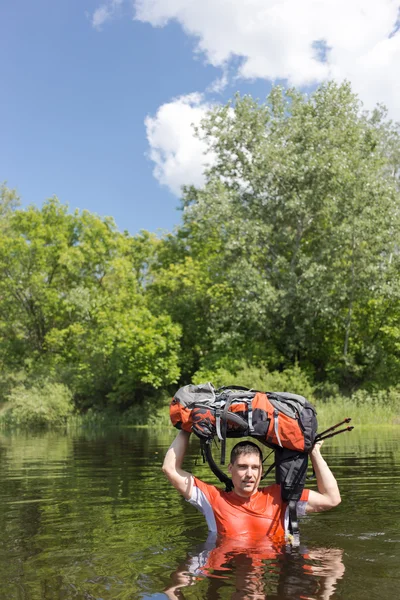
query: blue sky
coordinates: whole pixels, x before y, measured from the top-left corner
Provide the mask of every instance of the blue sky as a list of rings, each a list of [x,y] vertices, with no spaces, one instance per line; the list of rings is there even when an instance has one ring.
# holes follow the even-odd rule
[[[368,107],[379,101],[386,102],[396,119],[400,87],[393,76],[395,65],[400,63],[400,48],[398,30],[398,4],[390,0],[321,0],[325,11],[317,12],[311,0],[302,0],[304,22],[299,21],[294,0],[282,4],[292,6],[292,11],[278,10],[272,0],[115,0],[101,2],[90,0],[3,0],[0,4],[0,79],[2,86],[0,97],[1,134],[0,157],[0,180],[17,189],[24,205],[37,204],[55,194],[72,209],[79,208],[114,217],[119,228],[135,233],[141,230],[171,230],[180,220],[179,187],[182,183],[201,182],[201,147],[189,139],[191,118],[196,121],[212,103],[226,102],[238,90],[264,99],[274,81],[280,80],[305,88],[331,77],[351,80]],[[347,35],[343,28],[343,18],[358,28]],[[322,57],[314,48],[321,43],[328,49]],[[332,16],[341,11],[335,23]]]

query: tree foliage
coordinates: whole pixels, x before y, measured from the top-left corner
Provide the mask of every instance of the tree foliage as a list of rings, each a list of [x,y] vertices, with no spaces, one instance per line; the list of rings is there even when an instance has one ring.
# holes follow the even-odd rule
[[[100,404],[106,400],[128,405],[140,399],[144,392],[176,381],[179,375],[178,356],[180,329],[167,314],[154,315],[146,300],[140,280],[140,250],[146,242],[143,238],[138,240],[117,231],[112,219],[102,219],[88,212],[69,214],[68,209],[54,198],[45,203],[41,209],[32,206],[25,210],[16,210],[8,217],[8,226],[0,240],[0,361],[4,369],[25,369],[32,372],[32,377],[50,375],[71,388],[79,405]]]
[[[264,105],[247,96],[212,111],[205,119],[199,132],[217,158],[209,169],[204,189],[186,188],[183,197],[183,225],[178,235],[184,252],[175,252],[178,247],[175,238],[170,245],[174,270],[182,269],[191,261],[190,271],[206,287],[207,307],[192,307],[192,321],[200,320],[203,326],[203,340],[198,336],[198,359],[201,366],[229,366],[242,359],[280,369],[297,363],[317,380],[331,380],[346,388],[367,384],[385,385],[397,379],[398,367],[399,239],[399,128],[388,120],[384,109],[379,107],[371,114],[364,112],[350,85],[329,83],[320,87],[309,97],[292,90],[274,87]],[[193,290],[182,287],[178,305],[185,305]],[[162,266],[156,285],[168,278]]]

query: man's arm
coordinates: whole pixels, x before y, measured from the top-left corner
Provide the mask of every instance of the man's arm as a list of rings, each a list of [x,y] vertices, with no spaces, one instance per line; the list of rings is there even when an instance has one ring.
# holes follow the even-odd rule
[[[193,476],[188,472],[183,470],[182,467],[183,460],[188,446],[189,439],[191,434],[181,429],[165,455],[165,456],[162,468],[163,472],[171,483],[177,490],[181,494],[188,500],[191,496],[194,480]]]
[[[317,442],[310,454],[312,463],[316,477],[318,492],[310,490],[306,509],[306,513],[315,513],[325,511],[335,507],[341,502],[340,492],[335,478],[321,454],[320,449],[323,442]]]

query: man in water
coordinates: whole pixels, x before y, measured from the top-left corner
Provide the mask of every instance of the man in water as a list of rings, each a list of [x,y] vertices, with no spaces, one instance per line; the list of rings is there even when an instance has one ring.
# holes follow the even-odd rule
[[[243,536],[260,537],[267,536],[276,540],[284,538],[287,533],[288,521],[286,506],[281,499],[280,485],[274,484],[258,490],[262,472],[262,454],[260,449],[255,443],[246,441],[239,442],[232,450],[228,469],[232,479],[233,487],[232,492],[225,492],[196,478],[190,473],[182,469],[182,465],[191,433],[181,430],[166,453],[163,465],[163,472],[181,495],[204,514],[209,530],[218,534],[231,537]],[[298,516],[325,511],[338,505],[341,501],[339,489],[335,478],[320,452],[321,442],[317,442],[310,453],[311,461],[315,472],[318,491],[304,490],[297,507]]]

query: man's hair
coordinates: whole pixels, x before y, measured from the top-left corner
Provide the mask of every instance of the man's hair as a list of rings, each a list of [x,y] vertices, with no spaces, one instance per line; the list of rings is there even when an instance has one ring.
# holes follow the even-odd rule
[[[262,464],[263,458],[262,452],[258,445],[253,442],[245,441],[241,441],[234,446],[231,451],[230,458],[230,463],[233,465],[239,456],[249,454],[256,454],[260,457],[260,461]]]

